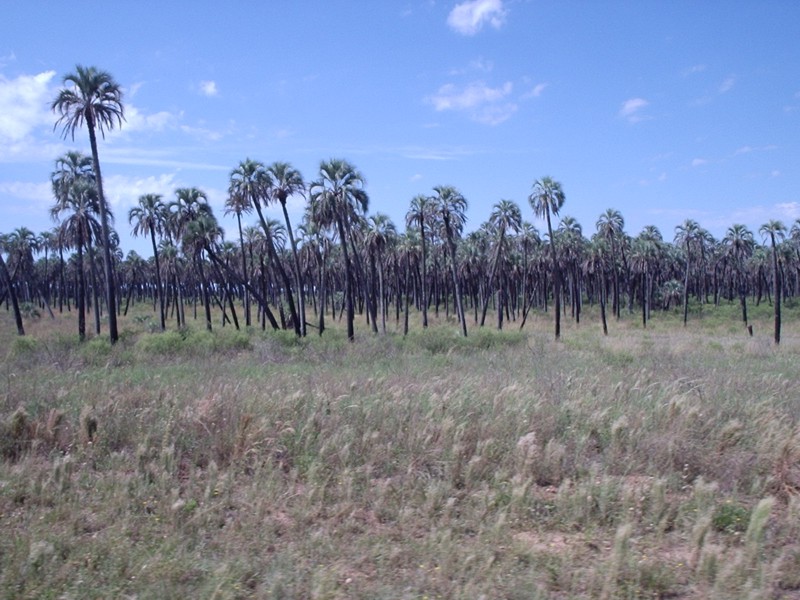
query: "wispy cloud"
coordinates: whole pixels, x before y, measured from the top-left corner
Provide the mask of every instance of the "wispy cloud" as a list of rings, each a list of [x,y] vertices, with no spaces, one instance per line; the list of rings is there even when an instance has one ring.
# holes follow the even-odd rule
[[[504,8],[502,0],[468,0],[468,1],[457,4],[448,15],[447,24],[454,30],[463,35],[475,35],[487,24],[498,30],[504,24],[507,12]]]
[[[698,167],[703,166],[708,164],[710,162],[706,159],[702,158],[696,158],[692,160],[691,165],[693,167]]]
[[[734,86],[736,82],[735,76],[729,76],[723,81],[718,90],[719,93],[722,94],[726,93],[731,90]]]
[[[539,83],[530,90],[524,93],[521,97],[521,99],[525,99],[536,98],[540,97],[544,91],[549,85],[549,83]]]
[[[7,79],[0,74],[0,143],[7,144],[23,140],[38,126],[55,123],[55,118],[48,109],[49,102],[53,93],[49,84],[56,71],[47,71],[34,75],[22,75],[14,79]]]
[[[142,113],[136,106],[129,104],[125,107],[125,119],[120,129],[125,133],[144,131],[162,131],[177,127],[182,114],[176,115],[167,111],[161,111],[151,114]]]
[[[200,90],[203,95],[210,97],[216,96],[219,94],[216,82],[212,80],[206,81],[200,81]]]
[[[501,87],[491,87],[480,80],[461,87],[451,84],[445,84],[429,99],[437,111],[455,110],[467,112],[473,120],[486,124],[495,125],[507,120],[517,109],[517,104],[509,101],[508,96],[514,91],[512,82],[505,82]]]
[[[744,145],[739,148],[734,152],[734,156],[736,156],[758,152],[769,151],[778,149],[776,145],[770,145],[755,147],[748,145]]]
[[[449,73],[449,75],[454,76],[463,75],[471,73],[490,73],[494,68],[494,62],[480,57],[472,61],[465,67],[452,69]]]
[[[619,112],[619,116],[631,123],[637,123],[647,118],[642,113],[643,109],[649,106],[649,102],[642,98],[630,98],[623,102],[622,106]]]
[[[53,201],[52,190],[52,184],[49,182],[38,182],[40,183],[17,181],[5,181],[0,183],[0,195],[7,196],[28,202],[32,201],[41,206],[49,205]]]
[[[687,76],[699,73],[705,71],[707,67],[705,64],[699,64],[686,68],[680,73],[684,76]]]
[[[104,178],[104,188],[111,204],[116,208],[128,208],[134,205],[140,196],[151,193],[160,194],[167,199],[172,199],[174,190],[181,185],[175,181],[175,174],[162,174],[157,176],[139,177],[131,177],[115,174]]]

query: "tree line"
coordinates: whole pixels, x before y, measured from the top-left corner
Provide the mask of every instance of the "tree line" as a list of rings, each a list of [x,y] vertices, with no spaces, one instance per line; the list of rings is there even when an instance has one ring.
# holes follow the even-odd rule
[[[123,258],[115,218],[104,197],[96,136],[124,121],[121,88],[108,73],[78,66],[52,104],[63,136],[73,138],[77,129],[85,126],[90,136],[91,157],[72,150],[57,159],[51,174],[54,228],[38,235],[24,227],[0,236],[0,301],[13,311],[18,334],[24,335],[23,316],[77,310],[79,339],[86,338],[86,314],[92,312],[95,334],[101,333],[101,313],[105,312],[112,344],[118,339],[117,315],[127,313],[132,302],[151,302],[160,331],[173,319],[177,327],[185,327],[187,309],[213,329],[212,308],[220,309],[222,326],[291,329],[298,336],[307,336],[309,327],[323,335],[327,318],[345,319],[348,339],[353,340],[356,314],[364,317],[374,333],[383,332],[392,317],[406,334],[412,307],[427,328],[430,312],[456,318],[461,335],[468,336],[468,326],[485,326],[490,305],[500,330],[510,322],[522,329],[531,310],[553,312],[555,339],[560,337],[562,316],[580,322],[584,305],[599,305],[603,331],[607,334],[609,318],[620,319],[623,312],[639,311],[645,328],[653,311],[680,307],[687,325],[690,300],[700,304],[739,303],[743,325],[748,326],[747,302],[772,302],[775,316],[774,341],[780,343],[781,303],[800,291],[800,218],[789,229],[779,221],[768,221],[759,230],[761,244],[745,225],[733,224],[719,241],[692,219],[677,226],[671,243],[654,226],[647,226],[635,237],[626,233],[623,214],[611,208],[600,214],[589,236],[575,219],[561,214],[566,199],[561,183],[547,176],[534,181],[528,200],[532,214],[547,223],[543,233],[523,218],[521,206],[510,200],[498,200],[485,223],[466,234],[467,199],[453,186],[438,186],[411,199],[402,233],[386,214],[370,214],[364,175],[346,159],[322,160],[316,178],[308,182],[290,163],[244,159],[230,172],[225,214],[236,216],[236,239],[227,241],[203,190],[179,187],[171,198],[145,193],[125,216],[133,235],[148,237],[153,255],[146,259],[131,251]],[[292,225],[286,203],[292,198],[304,200],[302,222]],[[283,221],[268,218],[266,211],[270,205],[281,206]],[[257,217],[255,226],[244,223],[250,215]]]

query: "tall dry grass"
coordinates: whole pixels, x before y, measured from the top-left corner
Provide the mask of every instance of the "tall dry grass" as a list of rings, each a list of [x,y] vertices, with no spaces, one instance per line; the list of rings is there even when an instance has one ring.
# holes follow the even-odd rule
[[[303,340],[281,333],[185,330],[152,335],[134,321],[123,322],[123,340],[113,348],[100,337],[80,346],[69,332],[40,321],[29,339],[5,338],[0,391],[0,588],[4,597],[429,598],[480,598],[789,597],[800,592],[800,427],[800,382],[795,374],[800,348],[791,320],[780,349],[715,321],[684,330],[667,317],[643,331],[630,320],[615,324],[606,339],[593,322],[565,328],[563,343],[551,342],[549,320],[537,316],[526,333],[475,331],[465,341],[447,324],[403,338],[395,334],[373,337],[362,329],[353,345],[335,328],[323,337]]]

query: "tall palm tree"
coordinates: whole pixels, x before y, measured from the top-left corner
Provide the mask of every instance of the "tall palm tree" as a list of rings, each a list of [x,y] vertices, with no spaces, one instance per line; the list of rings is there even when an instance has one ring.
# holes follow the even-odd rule
[[[742,312],[742,317],[746,327],[748,324],[748,320],[746,302],[747,291],[745,271],[745,262],[752,255],[755,244],[752,232],[745,225],[739,224],[735,224],[728,228],[725,236],[722,241],[726,249],[726,253],[732,262],[737,281],[737,291],[739,295]]]
[[[187,256],[193,256],[201,282],[207,330],[212,331],[212,325],[210,303],[210,286],[204,270],[203,252],[208,251],[216,245],[222,235],[222,231],[212,213],[209,209],[188,222],[186,226],[182,241],[184,252]]]
[[[128,218],[129,222],[133,227],[132,233],[136,237],[141,234],[149,234],[151,239],[155,266],[157,291],[159,306],[160,324],[161,330],[165,331],[165,306],[156,236],[163,234],[167,212],[167,208],[160,194],[146,194],[139,197],[137,206],[132,207],[129,211]]]
[[[697,222],[691,219],[686,219],[683,224],[676,226],[675,244],[684,246],[686,264],[684,281],[683,300],[683,322],[686,327],[688,318],[688,304],[689,280],[692,257],[692,248],[699,243],[702,235],[702,229]]]
[[[426,265],[427,259],[426,226],[430,227],[433,218],[432,213],[432,201],[428,196],[422,195],[417,195],[412,199],[410,208],[406,215],[406,223],[407,227],[417,226],[420,232],[421,254],[421,298],[422,320],[423,328],[427,328],[428,324],[427,307],[428,303],[427,288],[427,278]]]
[[[225,203],[225,215],[236,214],[240,245],[242,273],[243,279],[248,280],[248,273],[243,230],[241,217],[244,214],[251,212],[253,207],[252,204],[244,194],[230,193]],[[244,297],[244,302],[245,322],[246,326],[251,326],[251,314],[249,293],[245,288]]]
[[[353,222],[368,210],[369,198],[364,188],[365,180],[362,174],[350,163],[343,159],[331,159],[321,163],[319,172],[320,178],[311,184],[309,189],[312,202],[315,203],[319,219],[329,227],[335,227],[338,233],[345,265],[345,289],[347,313],[347,339],[354,342],[354,291],[353,270],[348,246],[351,242],[351,227]]]
[[[264,206],[269,199],[269,195],[273,182],[270,174],[261,162],[247,158],[238,165],[230,174],[229,196],[238,196],[241,202],[247,203],[255,208],[264,233],[268,256],[273,267],[280,277],[286,292],[286,298],[296,335],[301,337],[301,323],[295,307],[291,283],[281,260],[277,253],[271,231],[264,213]]]
[[[267,169],[271,179],[268,199],[280,202],[292,251],[299,306],[301,335],[305,337],[307,333],[304,288],[296,243],[287,208],[287,201],[290,197],[304,194],[305,186],[301,173],[288,163],[282,162],[274,162]]]
[[[781,221],[775,220],[771,220],[760,227],[759,231],[764,238],[769,238],[771,242],[772,254],[773,285],[774,307],[774,341],[776,345],[780,343],[781,331],[781,280],[778,266],[777,249],[777,240],[781,240],[785,239],[786,231],[786,227]]]
[[[463,303],[457,270],[457,257],[456,238],[460,236],[466,221],[467,201],[454,186],[437,186],[433,188],[436,194],[433,198],[435,209],[442,223],[450,255],[451,273],[457,311],[461,326],[463,336],[467,338],[467,330],[465,314],[463,308]]]
[[[560,340],[561,278],[556,247],[551,220],[551,215],[558,215],[565,201],[565,196],[561,184],[548,175],[534,182],[532,192],[528,199],[534,213],[537,217],[546,219],[550,244],[554,286],[555,332],[555,339]]]
[[[620,250],[624,270],[628,268],[624,250],[624,243],[621,243],[624,233],[624,219],[620,211],[609,208],[599,217],[596,226],[598,234],[609,242],[612,260],[614,287],[614,302],[613,306],[615,315],[619,320],[621,312],[619,273],[616,262],[616,254]]]
[[[91,239],[102,235],[102,226],[97,221],[96,216],[99,212],[99,201],[97,188],[92,181],[85,180],[78,180],[70,187],[68,195],[62,195],[56,199],[56,203],[50,210],[51,217],[55,220],[61,220],[61,238],[65,244],[77,248],[77,272],[78,288],[77,292],[78,328],[79,337],[82,342],[86,336],[85,313],[85,301],[84,248],[88,249]],[[65,212],[67,217],[63,218]]]
[[[373,272],[377,269],[379,308],[381,313],[382,333],[386,334],[386,313],[384,285],[384,251],[393,240],[396,234],[396,226],[386,214],[378,213],[368,219],[368,228],[365,238],[365,244]],[[375,322],[377,310],[373,310],[372,320],[375,327],[378,327]],[[377,304],[373,301],[373,307]]]
[[[63,125],[62,134],[65,138],[69,134],[74,141],[75,130],[85,124],[88,130],[101,219],[103,253],[106,281],[106,297],[108,312],[110,341],[114,344],[118,339],[116,300],[110,239],[110,228],[107,205],[104,194],[96,137],[97,130],[104,136],[106,129],[113,129],[114,125],[120,126],[124,116],[121,88],[109,73],[94,68],[77,65],[76,72],[65,75],[63,82],[67,87],[61,90],[51,106],[52,110],[60,115],[55,126]]]
[[[495,241],[495,251],[488,279],[486,292],[483,303],[480,325],[484,326],[490,296],[498,265],[504,252],[506,252],[505,243],[507,230],[518,234],[522,227],[522,217],[520,208],[515,202],[508,200],[501,200],[494,205],[488,221],[494,227],[497,237]],[[503,293],[503,286],[498,284],[498,328],[502,328],[502,312],[503,306],[501,300]]]

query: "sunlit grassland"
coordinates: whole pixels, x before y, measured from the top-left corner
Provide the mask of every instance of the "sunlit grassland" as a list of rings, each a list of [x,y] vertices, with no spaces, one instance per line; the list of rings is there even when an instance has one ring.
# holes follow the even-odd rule
[[[351,345],[337,322],[322,336],[298,340],[289,332],[238,332],[215,321],[213,334],[194,321],[188,330],[151,335],[145,306],[121,322],[122,340],[112,348],[103,336],[78,345],[74,316],[26,323],[30,336],[17,339],[8,313],[0,313],[0,528],[0,593],[6,598],[190,598],[660,598],[800,597],[800,314],[788,306],[781,347],[772,345],[770,306],[752,307],[755,336],[749,337],[734,307],[695,307],[686,329],[677,314],[656,314],[645,330],[634,314],[609,322],[610,336],[603,337],[596,311],[588,310],[580,325],[565,321],[562,342],[553,342],[550,317],[533,314],[522,333],[512,321],[506,331],[473,328],[465,341],[443,311],[426,332],[413,314],[411,335],[404,339],[392,318],[388,335],[372,335],[362,319]]]

